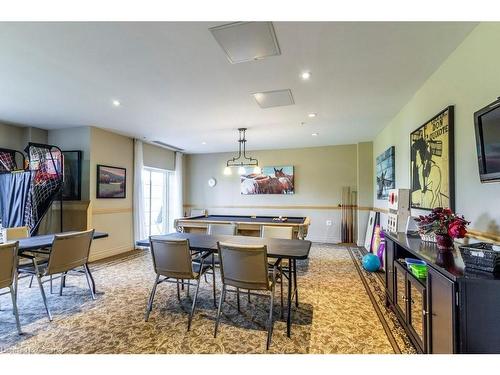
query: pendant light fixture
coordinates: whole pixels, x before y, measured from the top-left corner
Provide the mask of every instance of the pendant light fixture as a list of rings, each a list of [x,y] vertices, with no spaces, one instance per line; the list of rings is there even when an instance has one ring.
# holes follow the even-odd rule
[[[238,167],[238,173],[241,175],[246,173],[245,167],[254,167],[253,172],[259,174],[261,171],[258,165],[258,160],[246,155],[246,132],[247,128],[238,128],[239,133],[239,137],[238,141],[239,145],[239,151],[238,156],[232,158],[228,160],[224,169],[224,175],[231,175],[232,173],[231,167],[232,168]]]

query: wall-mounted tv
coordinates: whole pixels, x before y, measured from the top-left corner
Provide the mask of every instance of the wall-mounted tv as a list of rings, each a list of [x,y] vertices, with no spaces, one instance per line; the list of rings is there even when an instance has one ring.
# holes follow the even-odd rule
[[[475,130],[479,168],[481,182],[487,182],[500,181],[500,96],[496,101],[474,113]]]

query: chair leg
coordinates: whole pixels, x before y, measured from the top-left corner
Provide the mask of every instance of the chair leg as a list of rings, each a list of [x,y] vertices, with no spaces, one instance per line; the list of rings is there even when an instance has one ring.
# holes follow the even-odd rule
[[[188,319],[188,326],[187,331],[190,331],[192,320],[194,314],[196,303],[197,297],[198,295],[201,278],[201,275],[199,275],[197,281],[197,286],[195,292],[195,294],[193,300],[191,312]]]
[[[225,300],[226,288],[226,287],[224,284],[221,289],[221,291],[219,303],[216,320],[214,332],[214,338],[218,337],[217,336],[217,332],[220,320],[220,316],[222,308],[222,305]]]
[[[248,299],[248,303],[252,302],[251,301],[250,290],[247,291]]]
[[[216,298],[216,284],[215,267],[215,261],[213,253],[212,256],[212,264],[213,288],[213,297],[214,307],[217,307]]]
[[[17,302],[18,290],[18,274],[16,271],[14,275],[14,279],[13,286],[14,296]],[[15,311],[13,308],[13,313],[15,316]]]
[[[268,335],[267,339],[266,350],[270,350],[269,349],[271,342],[272,335],[273,329],[273,322],[274,324],[273,316],[274,296],[275,286],[273,285],[270,298],[270,309],[268,327]]]
[[[84,268],[86,279],[91,295],[92,299],[94,300],[96,299],[90,280],[90,276],[87,267],[84,266],[83,268]],[[64,280],[61,280],[61,292],[62,290],[62,286],[64,282]],[[65,276],[64,277],[65,279]]]
[[[17,307],[17,303],[16,292],[15,292],[13,287],[11,285],[10,289],[13,307],[13,311],[15,316],[18,333],[20,336],[22,333],[22,332],[20,324],[19,315]]]
[[[181,300],[180,293],[179,279],[176,280],[177,290],[177,297],[179,301]]]
[[[52,321],[52,317],[48,304],[46,296],[42,282],[40,275],[39,277],[38,271],[36,271],[37,273],[35,276],[36,276],[39,286],[42,297],[49,319],[49,321]]]
[[[239,313],[240,311],[240,293],[239,288],[236,288],[237,292],[237,309]]]
[[[189,298],[190,294],[190,286],[191,282],[192,281],[188,280],[187,285],[187,295]]]
[[[33,280],[34,280],[34,276],[31,276],[30,283],[29,284],[29,288],[33,287],[32,286]]]
[[[147,322],[149,318],[150,312],[151,312],[153,303],[154,297],[158,283],[160,276],[161,275],[157,274],[155,280],[151,293],[149,298],[147,307],[145,315],[145,321]]]
[[[54,293],[53,292],[53,279],[51,274],[50,276],[50,294]]]

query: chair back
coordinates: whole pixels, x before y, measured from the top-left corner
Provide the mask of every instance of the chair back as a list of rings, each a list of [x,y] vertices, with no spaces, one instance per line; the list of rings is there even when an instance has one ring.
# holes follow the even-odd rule
[[[206,216],[207,212],[207,210],[205,209],[191,209],[190,212],[190,217],[197,216]]]
[[[218,242],[218,250],[221,261],[221,277],[224,284],[240,288],[252,290],[270,290],[270,286],[268,276],[267,249],[266,245],[250,246],[220,242]]]
[[[293,237],[293,227],[289,226],[262,226],[261,233],[261,237],[264,238],[269,238],[288,239],[292,239]]]
[[[0,245],[0,289],[8,287],[12,285],[17,266],[18,241],[1,244]]]
[[[209,224],[207,228],[207,234],[212,235],[236,235],[237,233],[237,228],[236,224]]]
[[[154,269],[157,274],[167,277],[182,279],[193,279],[194,277],[192,266],[192,259],[188,240],[178,239],[150,239]]]
[[[49,275],[65,272],[80,266],[82,266],[88,262],[89,253],[94,233],[94,229],[68,234],[55,235],[50,254],[46,274]]]
[[[6,233],[7,241],[12,241],[16,240],[30,237],[29,230],[30,229],[26,226],[21,226],[23,227],[18,227],[6,228]]]

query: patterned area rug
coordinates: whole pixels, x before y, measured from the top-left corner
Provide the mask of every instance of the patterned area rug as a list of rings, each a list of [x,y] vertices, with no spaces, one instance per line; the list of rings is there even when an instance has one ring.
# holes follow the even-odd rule
[[[276,293],[275,322],[272,343],[269,352],[265,350],[266,332],[265,327],[268,311],[268,298],[252,296],[250,303],[244,293],[241,298],[241,314],[237,311],[235,294],[229,294],[225,303],[218,336],[214,339],[213,334],[216,311],[212,299],[211,284],[202,281],[197,307],[190,333],[186,332],[188,312],[192,301],[184,289],[179,303],[174,284],[162,283],[158,288],[152,313],[148,322],[144,322],[144,311],[154,276],[150,254],[140,250],[124,257],[91,265],[98,291],[96,302],[91,299],[83,276],[69,276],[63,296],[58,295],[59,280],[54,281],[54,294],[48,294],[49,284],[45,285],[54,320],[48,323],[38,287],[28,288],[29,279],[21,279],[19,290],[19,307],[24,334],[20,337],[16,332],[9,296],[0,296],[0,352],[5,353],[400,353],[412,353],[411,346],[391,312],[379,304],[383,285],[378,275],[365,273],[359,266],[361,253],[358,249],[326,244],[314,244],[309,259],[299,263],[299,308],[293,307],[293,325],[291,338],[286,337],[286,319],[280,319],[279,288]]]

